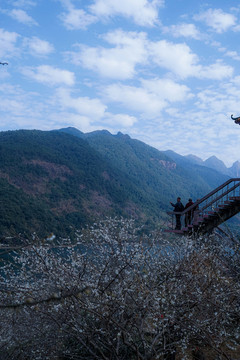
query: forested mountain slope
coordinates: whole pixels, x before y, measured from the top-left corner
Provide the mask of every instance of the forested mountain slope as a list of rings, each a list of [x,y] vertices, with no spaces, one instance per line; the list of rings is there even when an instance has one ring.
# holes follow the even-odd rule
[[[183,162],[179,162],[178,159],[172,159],[166,152],[160,151],[140,141],[132,139],[127,135],[120,134],[114,135],[104,130],[84,134],[76,129],[72,128],[60,129],[60,131],[67,132],[84,139],[96,150],[114,167],[120,169],[131,182],[137,184],[139,188],[151,198],[152,212],[157,207],[161,210],[166,210],[169,206],[169,200],[174,199],[180,195],[185,202],[190,196],[194,199],[201,197],[214,188],[221,184],[229,178],[227,175],[220,173],[213,169],[193,164],[186,160],[186,167]],[[182,158],[179,154],[179,158]]]
[[[116,216],[133,217],[152,226],[157,224],[160,218],[165,216],[165,212],[169,209],[169,200],[174,201],[179,194],[185,203],[190,195],[194,200],[226,180],[226,176],[218,173],[213,170],[209,171],[202,167],[202,172],[196,167],[186,169],[179,165],[165,154],[143,143],[120,133],[113,135],[106,131],[100,131],[84,134],[73,127],[59,131],[51,131],[25,130],[0,132],[0,235],[2,236],[36,232],[42,236],[46,236],[51,233],[66,235],[97,219],[109,216]]]
[[[1,203],[0,218],[0,231],[2,235],[35,231],[45,235],[51,232],[66,234],[73,228],[79,228],[98,216],[115,215],[128,215],[128,207],[137,190],[123,175],[120,171],[116,171],[84,140],[59,132],[29,131],[22,131],[0,132],[0,199]]]

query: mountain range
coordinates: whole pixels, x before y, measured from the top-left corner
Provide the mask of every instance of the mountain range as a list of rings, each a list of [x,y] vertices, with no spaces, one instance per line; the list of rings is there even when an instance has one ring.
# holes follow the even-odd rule
[[[190,196],[196,200],[224,182],[230,177],[236,177],[239,171],[239,162],[235,163],[229,170],[221,161],[214,157],[204,161],[192,155],[182,156],[172,151],[160,151],[138,140],[133,139],[121,133],[114,135],[105,130],[88,133],[83,133],[73,127],[53,131],[23,130],[0,132],[0,235],[3,237],[23,234],[28,236],[34,232],[44,237],[52,233],[63,236],[71,236],[75,231],[97,220],[110,216],[132,217],[147,227],[153,227],[167,219],[166,211],[171,210],[170,201],[175,201],[177,196],[181,196],[185,204]]]
[[[213,169],[219,172],[227,175],[230,177],[239,177],[240,175],[240,161],[238,161],[234,162],[232,166],[228,168],[226,166],[223,161],[219,159],[215,156],[210,157],[204,161],[200,158],[196,156],[191,154],[184,156],[182,156],[170,150],[164,152],[172,159],[177,161],[183,165],[188,163],[188,162]]]

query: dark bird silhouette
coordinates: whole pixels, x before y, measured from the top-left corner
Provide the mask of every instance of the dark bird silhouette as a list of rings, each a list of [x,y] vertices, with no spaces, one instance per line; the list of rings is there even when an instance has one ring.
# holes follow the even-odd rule
[[[234,120],[235,123],[240,125],[240,117],[234,118],[232,114],[231,116],[231,119]]]
[[[0,62],[0,64],[4,65],[8,65],[8,63],[6,62]]]

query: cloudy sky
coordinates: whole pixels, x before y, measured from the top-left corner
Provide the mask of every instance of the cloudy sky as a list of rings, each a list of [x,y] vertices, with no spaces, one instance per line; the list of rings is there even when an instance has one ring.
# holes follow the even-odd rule
[[[240,127],[231,120],[230,116],[240,116],[240,4],[238,0],[141,0],[0,0],[0,61],[9,65],[0,65],[0,131],[20,129],[32,129],[49,130],[72,126],[84,132],[107,128],[113,135],[120,131],[162,150],[172,149],[182,155],[195,154],[204,160],[214,154],[229,166],[235,161],[240,159]]]

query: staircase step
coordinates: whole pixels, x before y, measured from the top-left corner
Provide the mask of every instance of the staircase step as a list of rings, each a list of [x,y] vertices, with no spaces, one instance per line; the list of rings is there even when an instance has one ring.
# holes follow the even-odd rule
[[[240,201],[240,196],[234,196],[229,198],[231,200],[237,201]]]
[[[209,218],[214,218],[212,217],[218,216],[217,212],[213,211],[209,212],[208,211]]]

